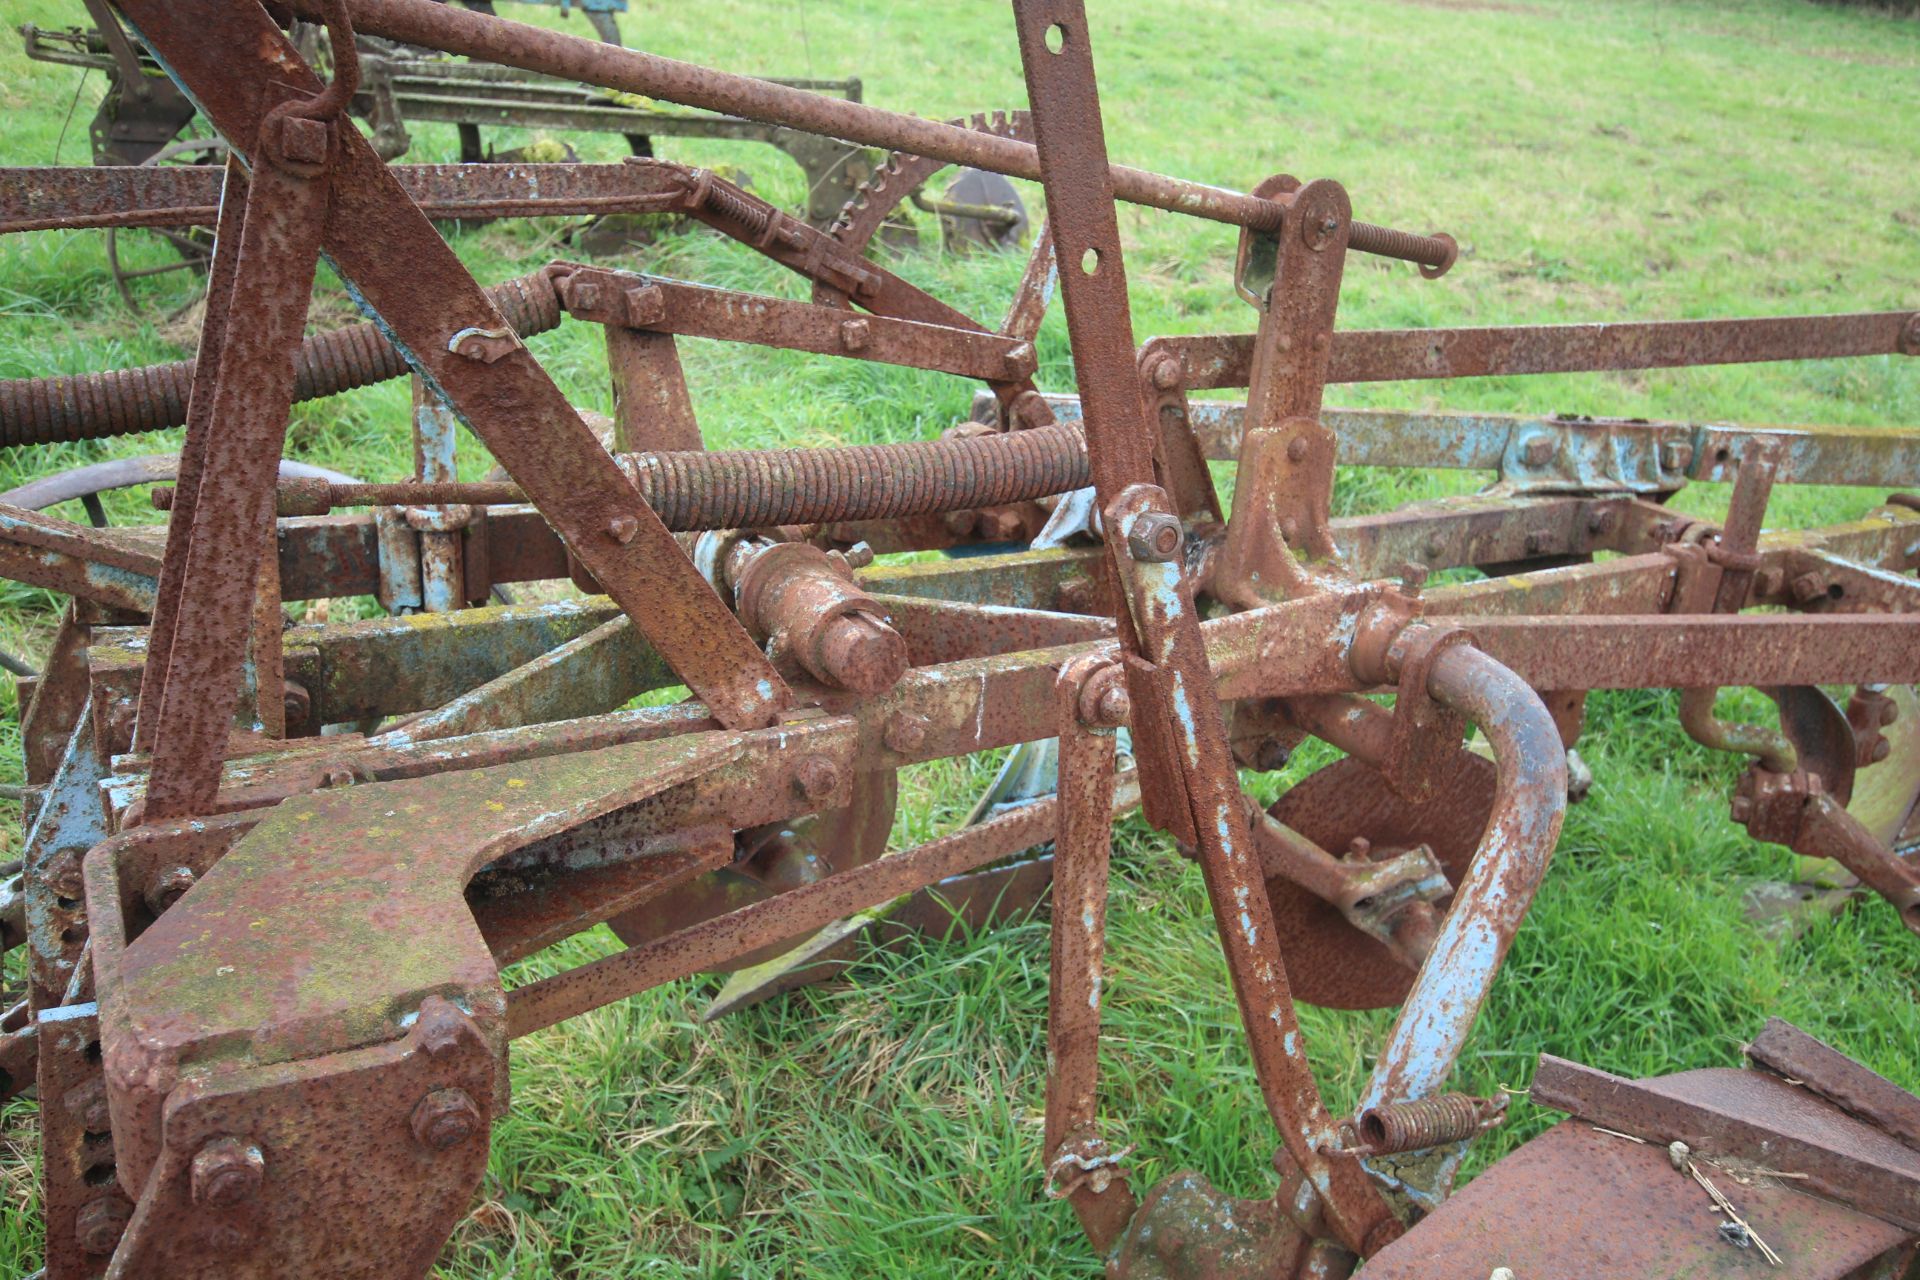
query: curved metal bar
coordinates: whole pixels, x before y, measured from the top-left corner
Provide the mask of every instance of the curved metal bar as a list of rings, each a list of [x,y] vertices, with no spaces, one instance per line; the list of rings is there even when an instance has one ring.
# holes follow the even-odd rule
[[[158,454],[106,460],[36,479],[0,494],[0,503],[38,511],[64,502],[108,491],[149,483],[170,482],[177,478],[180,459],[178,454]],[[362,482],[347,474],[309,464],[283,459],[280,463],[280,479],[317,479],[336,484],[357,484]]]
[[[1768,726],[1722,719],[1715,714],[1715,703],[1720,690],[1716,687],[1684,688],[1680,694],[1679,717],[1682,727],[1691,738],[1714,750],[1756,756],[1764,767],[1773,772],[1790,773],[1798,767],[1798,754],[1792,742],[1779,730]]]
[[[1387,1040],[1360,1104],[1362,1108],[1427,1096],[1442,1089],[1552,856],[1566,808],[1567,756],[1554,721],[1535,691],[1510,670],[1467,644],[1447,649],[1434,662],[1428,684],[1430,696],[1464,714],[1483,731],[1493,748],[1498,780],[1494,805],[1470,870],[1457,890],[1442,927]]]

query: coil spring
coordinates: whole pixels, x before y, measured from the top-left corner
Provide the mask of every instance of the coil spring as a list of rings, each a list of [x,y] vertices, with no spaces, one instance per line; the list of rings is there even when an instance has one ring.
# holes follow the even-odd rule
[[[0,380],[0,447],[106,438],[179,426],[185,422],[194,362],[185,360],[99,373],[34,379]],[[296,402],[319,398],[396,377],[408,370],[404,359],[370,321],[304,338],[297,354],[293,397]],[[560,304],[550,277],[537,272],[489,288],[486,293],[521,337],[548,331],[560,324]]]
[[[672,531],[764,527],[850,520],[891,519],[995,506],[1083,488],[1091,482],[1085,444],[1076,428],[1048,427],[1008,433],[884,445],[764,451],[660,452],[621,455],[620,462],[639,491]]]
[[[705,204],[716,213],[748,228],[754,236],[766,234],[772,213],[771,209],[751,202],[716,179],[706,187]]]
[[[1365,1150],[1377,1154],[1419,1151],[1467,1140],[1504,1119],[1506,1098],[1485,1099],[1459,1093],[1448,1094],[1367,1108],[1357,1116],[1356,1133]]]

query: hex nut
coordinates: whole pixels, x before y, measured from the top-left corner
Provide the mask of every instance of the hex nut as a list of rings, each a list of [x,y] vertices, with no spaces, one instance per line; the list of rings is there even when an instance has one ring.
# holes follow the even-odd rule
[[[1691,445],[1683,442],[1670,441],[1660,446],[1659,457],[1660,465],[1663,470],[1672,472],[1683,471],[1693,460],[1693,450]]]
[[[1552,461],[1558,450],[1553,437],[1543,434],[1534,436],[1526,441],[1522,448],[1522,457],[1526,466],[1534,468],[1544,467]]]
[[[113,1253],[132,1216],[132,1204],[116,1191],[84,1204],[75,1216],[75,1241],[82,1252],[91,1256],[102,1257]]]
[[[257,1193],[264,1180],[264,1155],[256,1144],[233,1135],[210,1140],[193,1157],[190,1174],[191,1195],[194,1203],[217,1208],[232,1208],[249,1200]]]
[[[1132,707],[1124,669],[1116,663],[1108,663],[1089,674],[1081,686],[1076,701],[1077,714],[1082,723],[1092,728],[1111,729],[1123,726],[1130,720]]]
[[[1162,512],[1146,512],[1136,519],[1127,539],[1128,550],[1134,560],[1144,563],[1166,563],[1176,559],[1182,546],[1184,535],[1178,517]]]
[[[481,1112],[471,1096],[463,1089],[450,1087],[436,1090],[425,1095],[415,1107],[410,1120],[413,1137],[425,1148],[435,1151],[446,1151],[467,1141],[479,1132],[482,1122]]]
[[[70,1117],[78,1122],[88,1134],[104,1134],[109,1132],[111,1127],[110,1109],[103,1076],[96,1075],[70,1089],[62,1097],[62,1104]]]
[[[864,318],[844,320],[840,326],[839,335],[842,348],[849,352],[857,352],[866,349],[870,340],[870,323]]]

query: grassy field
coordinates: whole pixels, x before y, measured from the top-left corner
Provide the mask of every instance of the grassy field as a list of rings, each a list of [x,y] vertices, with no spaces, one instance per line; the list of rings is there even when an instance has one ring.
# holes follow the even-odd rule
[[[1920,24],[1790,0],[1671,3],[1581,0],[1106,3],[1092,6],[1109,142],[1116,159],[1244,189],[1274,171],[1341,178],[1365,220],[1455,233],[1467,253],[1444,282],[1363,257],[1348,269],[1345,326],[1678,318],[1913,306],[1920,254],[1911,124],[1920,101]],[[1047,924],[1040,918],[996,933],[868,958],[841,982],[704,1027],[696,1020],[713,984],[689,981],[610,1008],[515,1045],[513,1114],[499,1128],[482,1197],[441,1264],[446,1277],[1097,1275],[1066,1208],[1038,1196]],[[1592,797],[1571,812],[1557,857],[1456,1078],[1474,1093],[1522,1085],[1542,1049],[1632,1074],[1728,1063],[1769,1013],[1787,1017],[1910,1086],[1920,1085],[1920,947],[1877,902],[1783,944],[1767,941],[1741,917],[1742,886],[1791,872],[1791,858],[1726,822],[1726,797],[1741,763],[1688,742],[1665,693],[1596,695],[1583,750],[1597,777]],[[1273,1138],[1257,1101],[1197,872],[1132,821],[1122,827],[1111,930],[1105,1113],[1119,1142],[1139,1145],[1138,1182],[1191,1166],[1243,1194],[1266,1194]],[[864,78],[869,102],[937,117],[1024,102],[1006,6],[715,2],[641,5],[626,20],[629,44],[738,71]],[[1338,389],[1336,403],[1894,425],[1920,422],[1920,363],[1878,360]],[[926,438],[965,414],[971,388],[936,376],[688,341],[689,379],[710,444],[764,446]],[[99,233],[0,242],[0,378],[95,370],[189,354],[189,326],[128,322],[107,276]],[[1129,208],[1122,212],[1137,335],[1247,329],[1252,318],[1228,286],[1235,241],[1227,229]],[[1,163],[82,163],[100,76],[30,62],[0,47]],[[289,453],[371,479],[399,479],[409,463],[403,382],[295,407]],[[37,1267],[33,1107],[16,1102],[0,1118],[0,1275]],[[797,282],[748,253],[699,234],[667,238],[628,261],[672,276],[798,296]],[[1364,1079],[1388,1016],[1303,1011],[1325,1092],[1342,1107]],[[1017,258],[945,258],[909,255],[898,269],[977,316],[997,317],[1021,268]],[[924,768],[906,780],[898,839],[920,838],[958,823],[989,766],[981,760]],[[456,246],[484,282],[569,254],[559,223],[469,231]],[[573,325],[531,343],[580,405],[609,408],[595,329]],[[1474,486],[1485,478],[1346,472],[1339,509],[1357,512]],[[87,460],[177,447],[174,436],[0,454],[0,487]],[[762,194],[797,206],[798,172],[768,151],[664,142],[670,157],[747,166]],[[40,656],[56,615],[50,596],[0,583],[0,647]],[[1772,524],[1851,519],[1880,493],[1808,489],[1777,492]],[[1041,336],[1043,386],[1071,387],[1067,342],[1056,315]],[[3,0],[8,22],[82,22],[72,0]],[[1483,1158],[1541,1130],[1551,1118],[1523,1102]],[[545,973],[616,945],[596,933],[524,966]],[[452,127],[419,126],[412,159],[453,159]],[[1308,752],[1283,776],[1248,780],[1267,796],[1329,756]],[[1726,493],[1703,485],[1679,499],[1688,511],[1714,512]],[[318,307],[328,324],[346,318],[345,299],[329,284]],[[156,314],[184,300],[173,275],[151,294]],[[128,494],[108,504],[119,520],[151,519]],[[612,159],[619,140],[584,139],[584,157]],[[559,25],[558,13],[502,4],[512,15]],[[0,777],[16,778],[16,743],[2,743]],[[490,465],[469,441],[463,476]]]

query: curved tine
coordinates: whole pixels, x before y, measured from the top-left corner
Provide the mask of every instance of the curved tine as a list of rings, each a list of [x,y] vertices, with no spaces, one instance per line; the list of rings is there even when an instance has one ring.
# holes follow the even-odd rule
[[[1364,1107],[1419,1098],[1438,1091],[1446,1081],[1552,856],[1566,808],[1566,754],[1553,719],[1536,692],[1509,669],[1470,646],[1461,644],[1436,657],[1429,679],[1429,694],[1477,723],[1493,748],[1497,772],[1496,799],[1470,869],[1455,894],[1440,931],[1382,1051],[1360,1105]]]
[[[179,458],[175,453],[106,460],[33,480],[0,494],[0,503],[41,511],[61,502],[147,483],[169,482],[177,478]],[[357,484],[362,482],[348,474],[283,458],[279,471],[281,479],[308,478],[339,484]]]

